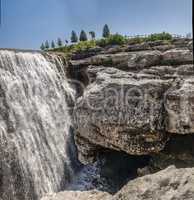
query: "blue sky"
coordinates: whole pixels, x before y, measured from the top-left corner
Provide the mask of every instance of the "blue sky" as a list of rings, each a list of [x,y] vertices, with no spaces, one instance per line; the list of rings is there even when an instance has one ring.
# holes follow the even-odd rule
[[[0,48],[17,48],[38,49],[42,41],[49,40],[49,41],[54,40],[60,37],[63,39],[69,39],[71,31],[74,30],[78,32],[82,29],[89,31],[94,30],[99,38],[101,36],[102,28],[105,23],[109,25],[113,33],[118,32],[126,35],[143,34],[166,31],[172,33],[181,34],[185,34],[192,31],[192,0],[1,0],[2,2],[2,11],[1,9],[2,20],[0,28]]]

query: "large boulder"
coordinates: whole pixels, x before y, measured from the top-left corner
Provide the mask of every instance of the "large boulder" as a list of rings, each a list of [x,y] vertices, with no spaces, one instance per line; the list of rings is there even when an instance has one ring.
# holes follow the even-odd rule
[[[74,110],[75,122],[77,127],[76,140],[78,147],[81,161],[85,163],[93,157],[98,150],[102,147],[126,152],[133,155],[145,155],[154,152],[158,152],[164,148],[167,137],[164,128],[164,118],[163,95],[170,85],[169,81],[153,79],[138,79],[134,73],[126,73],[113,68],[102,68],[97,74],[96,80],[90,85],[86,89],[82,97],[78,99]]]

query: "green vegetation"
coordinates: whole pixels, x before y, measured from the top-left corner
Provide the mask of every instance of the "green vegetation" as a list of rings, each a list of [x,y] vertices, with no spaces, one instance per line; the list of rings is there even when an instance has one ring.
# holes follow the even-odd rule
[[[76,44],[74,44],[67,46],[60,47],[53,49],[52,49],[49,51],[60,52],[65,53],[67,56],[72,54],[73,53],[79,52],[90,49],[96,47],[96,42],[93,40],[89,41],[82,41]]]
[[[80,34],[80,39],[78,40],[83,41],[87,41],[88,39],[87,40],[87,35],[85,31],[83,29]]]
[[[71,31],[71,42],[70,46],[68,40],[64,40],[65,42],[64,41],[65,47],[61,38],[58,38],[57,43],[57,48],[53,40],[51,43],[51,48],[53,49],[49,49],[50,47],[49,42],[47,41],[40,46],[41,50],[47,50],[57,52],[62,52],[66,54],[67,56],[77,52],[85,51],[86,50],[97,47],[104,47],[114,45],[124,45],[137,44],[145,42],[152,42],[160,40],[164,40],[169,42],[170,43],[173,38],[171,34],[165,32],[159,33],[151,34],[147,36],[141,36],[131,37],[131,38],[117,33],[115,34],[110,34],[110,30],[107,24],[103,27],[103,38],[99,39],[96,40],[96,35],[94,31],[90,31],[89,34],[91,39],[89,41],[86,33],[83,29],[81,32],[78,41],[78,37],[75,31]]]
[[[145,40],[146,41],[150,41],[165,40],[171,40],[172,39],[172,35],[168,33],[164,32],[160,33],[157,33],[149,35]]]
[[[55,46],[55,42],[53,40],[51,43],[51,46],[54,50]]]
[[[47,40],[45,43],[45,49],[49,49],[50,47],[49,42]]]
[[[40,47],[41,50],[45,50],[45,46],[43,42]]]
[[[73,43],[77,43],[78,41],[78,37],[75,31],[72,31],[71,36],[71,42]],[[67,44],[67,43],[66,42],[66,44]]]
[[[103,28],[103,32],[102,36],[105,38],[108,38],[110,35],[110,30],[107,24],[105,24]]]
[[[91,37],[92,40],[95,40],[96,35],[94,31],[90,31],[89,33]]]
[[[109,37],[100,39],[101,40],[97,40],[96,43],[97,46],[104,47],[110,45],[122,45],[126,43],[127,43],[127,38],[117,33],[118,34],[110,35]]]
[[[172,38],[172,37],[169,33],[162,32],[164,33],[153,34],[146,36],[142,37],[138,36],[137,37],[129,38],[125,36],[123,36],[117,33],[118,34],[112,34],[108,37],[106,38],[102,38],[97,40],[93,39],[85,41],[80,41],[80,42],[69,45],[62,46],[58,46],[58,48],[49,49],[51,50],[49,51],[60,52],[64,53],[66,56],[70,56],[71,54],[80,52],[94,48],[98,46],[100,47],[104,47],[114,45],[115,45],[136,44],[146,42],[151,42],[161,40],[169,41],[169,44]],[[68,44],[68,41],[65,43]]]
[[[61,38],[58,38],[57,43],[57,44],[60,48],[63,44]]]
[[[164,32],[160,33],[157,33],[151,34],[147,36],[138,36],[131,38],[128,40],[130,44],[134,44],[133,43],[135,44],[145,42],[152,42],[162,40],[171,41],[172,39],[172,35],[168,33]]]

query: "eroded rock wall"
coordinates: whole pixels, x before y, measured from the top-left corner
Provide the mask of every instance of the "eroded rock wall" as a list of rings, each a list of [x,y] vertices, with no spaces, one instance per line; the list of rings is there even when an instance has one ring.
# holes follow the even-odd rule
[[[192,40],[180,39],[178,40],[173,40],[171,44],[160,41],[134,45],[116,46],[103,49],[93,50],[92,56],[85,54],[75,57],[70,62],[69,70],[73,72],[78,72],[88,78],[87,83],[80,82],[82,90],[76,102],[74,113],[76,132],[75,138],[78,148],[80,160],[84,163],[93,162],[96,158],[97,154],[101,148],[107,148],[126,152],[132,155],[143,155],[160,152],[164,148],[167,141],[175,134],[194,134],[194,72],[192,46]],[[83,58],[81,60],[76,58]]]

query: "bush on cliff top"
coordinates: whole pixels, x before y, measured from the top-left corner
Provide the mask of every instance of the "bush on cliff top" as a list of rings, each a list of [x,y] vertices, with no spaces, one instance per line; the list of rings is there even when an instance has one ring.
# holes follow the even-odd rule
[[[76,44],[68,45],[70,46],[65,46],[57,48],[51,50],[49,51],[58,52],[62,52],[68,55],[69,54],[70,54],[82,51],[96,47],[96,42],[93,40],[89,41],[82,41]]]
[[[102,47],[108,46],[109,45],[122,45],[126,43],[127,41],[126,37],[123,36],[119,34],[114,34],[112,35],[111,35],[107,38],[103,38],[96,41],[96,45]]]
[[[171,40],[172,39],[172,35],[168,33],[164,32],[160,33],[158,33],[149,35],[146,39],[146,41],[150,41],[165,40]]]

